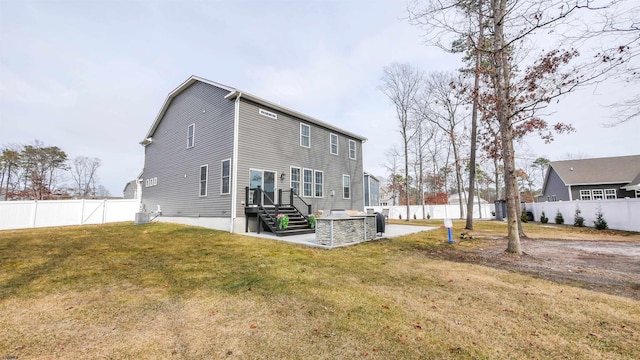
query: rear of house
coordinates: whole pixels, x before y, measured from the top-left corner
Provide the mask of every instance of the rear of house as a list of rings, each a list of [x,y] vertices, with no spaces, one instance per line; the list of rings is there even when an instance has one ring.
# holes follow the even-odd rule
[[[254,190],[259,186],[264,192],[260,197],[278,203],[292,191],[311,207],[312,211],[336,209],[362,209],[364,205],[362,145],[366,139],[318,120],[241,91],[197,77],[191,77],[169,95],[143,143],[145,147],[145,164],[142,177],[142,201],[147,212],[161,211],[163,220],[194,224],[236,232],[245,231],[245,207],[253,203]]]

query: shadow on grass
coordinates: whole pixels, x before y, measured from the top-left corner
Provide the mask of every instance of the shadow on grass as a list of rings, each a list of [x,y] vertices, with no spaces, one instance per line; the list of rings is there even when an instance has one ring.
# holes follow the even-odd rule
[[[5,271],[13,272],[12,276],[0,283],[0,300],[6,299],[25,291],[31,285],[37,283],[42,284],[48,282],[65,267],[64,263],[69,263],[77,253],[86,249],[89,245],[85,239],[69,240],[64,242],[64,246],[53,244],[47,244],[39,242],[35,244],[28,235],[8,239],[0,238],[0,260]],[[37,262],[33,265],[19,266],[28,262],[30,261]],[[44,258],[44,261],[38,263],[39,258]]]

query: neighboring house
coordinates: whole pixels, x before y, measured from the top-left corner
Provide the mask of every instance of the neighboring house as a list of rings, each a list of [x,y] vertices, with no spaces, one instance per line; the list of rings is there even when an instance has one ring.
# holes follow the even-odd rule
[[[338,209],[364,209],[362,146],[365,138],[243,91],[198,77],[192,76],[169,94],[141,145],[145,146],[145,158],[142,176],[142,203],[147,212],[160,212],[165,220],[200,225],[232,232],[245,232],[246,216],[255,217],[255,209],[261,205],[274,206],[295,201],[305,217],[309,204],[312,211]]]
[[[140,187],[140,182],[137,180],[133,180],[129,182],[128,182],[123,190],[123,198],[126,199],[140,199],[141,194]]]
[[[380,183],[378,178],[370,174],[365,172],[364,175],[364,206],[380,206]]]
[[[397,204],[396,198],[394,196],[393,192],[388,190],[387,190],[384,186],[379,188],[380,194],[380,201],[379,199],[380,206],[396,206]],[[396,196],[397,198],[397,193]]]
[[[542,194],[538,201],[602,200],[606,199],[633,198],[640,198],[640,155],[573,160],[550,162],[544,182]]]

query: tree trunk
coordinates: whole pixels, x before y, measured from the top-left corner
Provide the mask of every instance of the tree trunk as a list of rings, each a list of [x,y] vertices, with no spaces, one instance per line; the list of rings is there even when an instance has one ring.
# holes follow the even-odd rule
[[[478,96],[480,79],[481,59],[481,54],[480,50],[476,48],[475,61],[474,86],[473,91],[472,117],[471,128],[470,150],[469,197],[467,205],[467,213],[465,230],[473,230],[473,206],[476,178],[476,152],[477,130]],[[484,40],[483,30],[484,28],[482,12],[483,0],[478,0],[478,29],[479,31],[476,46],[479,48],[483,47]],[[478,206],[480,206],[479,199],[478,201]],[[479,212],[480,216],[481,218],[481,212]]]
[[[424,184],[424,178],[423,176],[424,172],[423,167],[424,163],[423,159],[422,142],[422,136],[420,136],[419,160],[419,172],[420,170],[419,179],[419,190],[420,194],[419,195],[420,203],[422,207],[422,220],[426,219],[425,208]]]
[[[499,194],[500,196],[499,181],[499,174],[500,176],[498,169],[498,161],[497,157],[493,159],[494,161],[494,165],[495,173],[494,171],[495,191],[495,197],[494,201],[500,200]]]
[[[509,49],[505,46],[504,35],[504,20],[506,13],[506,0],[492,0],[494,29],[494,49],[493,53],[495,70],[494,79],[497,107],[497,116],[500,127],[500,133],[503,156],[505,184],[506,189],[505,193],[507,209],[508,235],[508,246],[506,252],[522,255],[520,243],[518,220],[518,189],[515,171],[515,157],[513,143],[513,128],[510,116],[510,70]]]
[[[408,165],[408,142],[405,140],[404,154],[405,158],[405,190],[406,212],[406,221],[409,221],[410,215],[410,204],[409,199],[410,201],[409,192],[409,182],[408,178],[409,174]]]
[[[461,175],[461,169],[459,156],[457,146],[455,142],[455,136],[454,131],[455,130],[451,129],[451,136],[450,134],[454,155],[455,169],[456,181],[459,203],[459,207],[460,213],[459,218],[462,219],[464,218],[464,205],[463,201],[461,184],[462,180]]]

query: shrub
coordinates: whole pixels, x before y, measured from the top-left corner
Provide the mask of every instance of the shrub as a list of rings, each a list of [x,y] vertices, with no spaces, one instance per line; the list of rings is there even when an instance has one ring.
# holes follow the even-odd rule
[[[598,230],[604,230],[608,229],[608,225],[606,221],[600,208],[599,208],[597,212],[596,213],[596,219],[594,222],[595,228]]]
[[[556,215],[555,218],[555,223],[560,225],[563,224],[564,224],[564,219],[562,213],[558,210]]]
[[[540,218],[540,222],[544,224],[548,223],[549,220],[548,217],[546,217],[544,210],[541,214]]]
[[[574,226],[579,227],[583,227],[586,225],[584,224],[585,220],[583,216],[582,218],[581,211],[577,206],[576,209],[574,217]]]
[[[289,222],[289,217],[286,215],[282,214],[278,214],[276,217],[278,224],[278,229],[283,229],[281,230],[287,229]]]
[[[528,223],[528,218],[527,211],[525,210],[523,210],[521,214],[521,221],[526,223],[527,221]]]
[[[310,228],[315,229],[316,225],[316,220],[317,216],[315,215],[309,215],[309,224]]]

